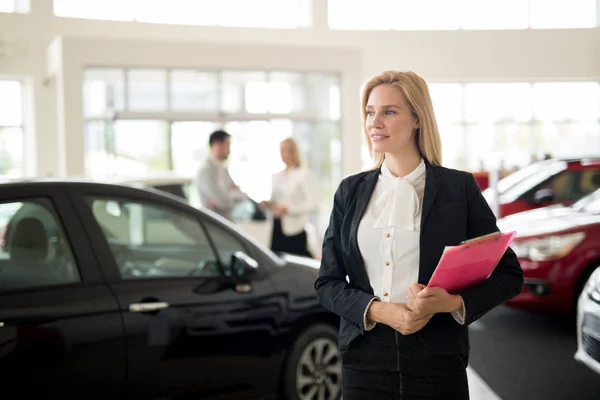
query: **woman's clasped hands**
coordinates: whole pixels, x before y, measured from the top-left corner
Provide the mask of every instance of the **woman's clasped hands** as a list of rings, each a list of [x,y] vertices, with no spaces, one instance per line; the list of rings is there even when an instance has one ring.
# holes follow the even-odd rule
[[[459,310],[462,304],[461,296],[449,294],[445,289],[437,287],[427,287],[421,284],[414,284],[409,287],[407,294],[407,300],[406,304],[400,303],[391,303],[373,302],[369,308],[367,314],[367,318],[372,321],[382,323],[389,326],[404,335],[412,334],[422,329],[436,313],[449,313]]]

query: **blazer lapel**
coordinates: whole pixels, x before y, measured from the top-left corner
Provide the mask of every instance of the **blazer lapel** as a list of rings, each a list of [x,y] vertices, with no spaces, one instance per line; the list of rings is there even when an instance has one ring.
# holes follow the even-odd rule
[[[371,173],[365,176],[362,188],[359,187],[356,194],[356,205],[351,223],[351,233],[350,231],[351,244],[350,249],[353,254],[353,259],[357,260],[357,264],[361,269],[365,280],[364,282],[365,286],[370,287],[368,276],[358,244],[358,240],[357,236],[359,224],[363,217],[370,199],[377,183],[380,171],[380,167]]]
[[[435,198],[439,190],[441,183],[442,170],[426,162],[426,178],[423,202],[422,215],[421,217],[420,230],[422,232],[425,225],[426,220],[430,213],[434,203]]]
[[[442,169],[433,166],[426,162],[426,178],[423,202],[423,205],[420,228],[420,248],[419,267],[418,282],[426,285],[429,277],[433,271],[430,271],[424,263],[427,242],[428,240],[426,236],[427,233],[425,228],[427,220],[432,210],[435,198],[440,188],[442,180]]]

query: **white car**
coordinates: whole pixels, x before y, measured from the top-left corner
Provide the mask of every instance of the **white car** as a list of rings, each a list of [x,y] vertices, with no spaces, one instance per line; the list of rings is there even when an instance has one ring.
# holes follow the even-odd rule
[[[600,265],[592,274],[588,280],[579,298],[577,310],[577,337],[578,347],[575,355],[575,359],[581,362],[600,375]]]
[[[154,175],[149,177],[139,178],[117,178],[115,183],[125,184],[142,185],[166,192],[173,195],[183,198],[191,205],[198,208],[203,207],[193,178],[188,176],[169,173],[159,175]],[[239,228],[251,236],[263,245],[268,248],[270,247],[272,227],[272,221],[271,216],[260,208],[257,202],[248,197],[247,200],[237,204],[232,213],[232,220]],[[320,259],[321,255],[321,240],[319,240],[316,229],[313,225],[309,223],[304,227],[307,232],[309,250],[315,258]]]

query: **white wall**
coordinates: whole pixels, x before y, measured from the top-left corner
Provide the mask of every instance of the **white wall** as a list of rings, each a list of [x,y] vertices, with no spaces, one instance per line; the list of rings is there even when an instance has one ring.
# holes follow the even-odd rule
[[[358,95],[360,83],[387,68],[411,69],[433,82],[580,80],[600,80],[600,28],[580,30],[459,31],[429,32],[357,32],[328,30],[326,26],[326,1],[314,0],[315,27],[311,29],[286,30],[198,27],[82,20],[53,17],[50,0],[32,0],[32,13],[28,15],[0,14],[0,38],[8,34],[23,40],[28,45],[25,51],[8,58],[0,58],[0,76],[11,74],[30,78],[35,114],[32,127],[35,135],[36,162],[29,162],[28,170],[40,175],[82,174],[81,68],[86,65],[151,66],[217,66],[223,68],[275,67],[302,70],[315,68],[343,72],[343,111],[344,175],[360,169]],[[62,73],[47,82],[47,47],[58,35],[65,38],[49,53],[63,57],[53,65],[62,64]],[[64,122],[57,118],[60,100],[64,99]]]

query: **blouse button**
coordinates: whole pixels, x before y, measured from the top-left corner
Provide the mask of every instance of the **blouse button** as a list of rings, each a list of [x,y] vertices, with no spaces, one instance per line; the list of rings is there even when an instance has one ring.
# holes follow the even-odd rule
[[[391,264],[389,262],[385,262],[385,265],[388,266]]]
[[[386,235],[386,238],[389,238],[390,236],[390,235],[388,232]]]
[[[387,297],[388,295],[388,294],[386,291],[384,294],[384,297]]]

